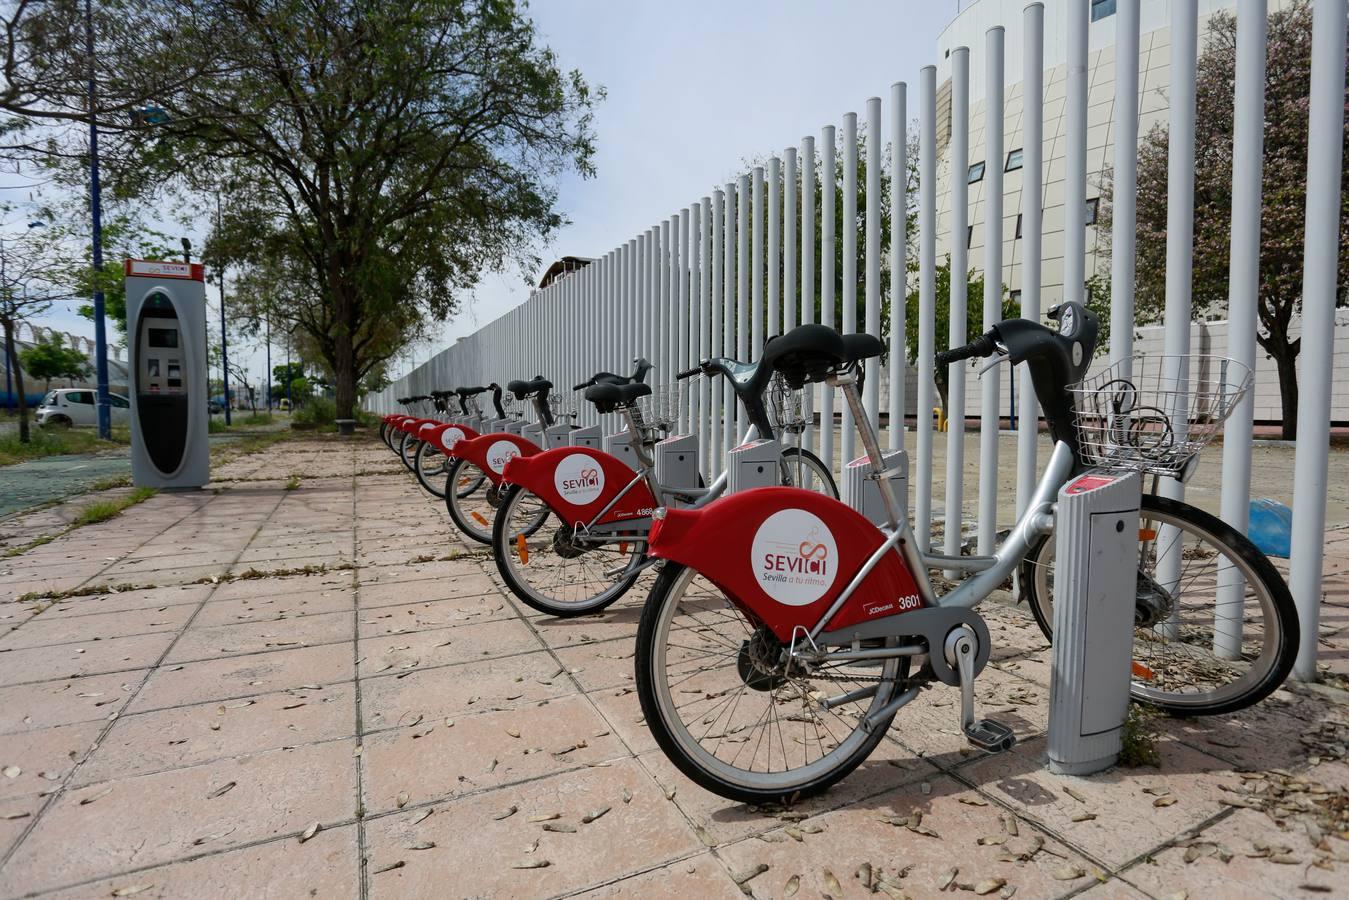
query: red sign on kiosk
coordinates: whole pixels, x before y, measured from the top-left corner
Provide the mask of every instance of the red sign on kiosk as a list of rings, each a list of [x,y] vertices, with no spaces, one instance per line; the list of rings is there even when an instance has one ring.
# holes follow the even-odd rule
[[[167,261],[129,259],[125,261],[124,274],[128,276],[171,278],[204,282],[204,269],[203,264]]]

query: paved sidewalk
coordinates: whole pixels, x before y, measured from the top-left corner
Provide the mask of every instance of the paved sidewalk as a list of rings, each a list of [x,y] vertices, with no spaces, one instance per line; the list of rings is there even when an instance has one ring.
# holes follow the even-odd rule
[[[0,562],[0,897],[423,897],[496,896],[865,897],[884,872],[887,896],[1306,897],[1349,894],[1349,694],[1328,689],[1281,691],[1254,711],[1218,719],[1161,721],[1160,769],[1116,770],[1085,779],[1052,777],[1044,769],[1048,666],[1044,642],[1023,609],[985,606],[999,657],[979,680],[982,707],[1016,727],[1021,743],[998,757],[966,749],[950,694],[928,692],[904,710],[874,757],[826,795],[785,811],[759,811],[709,795],[679,775],[653,745],[632,690],[632,641],[644,591],[639,588],[602,615],[572,621],[542,617],[503,594],[485,549],[458,541],[441,504],[426,495],[380,444],[292,440],[219,467],[215,491],[159,495],[117,517]],[[1331,667],[1349,675],[1349,532],[1330,533],[1324,644]],[[72,596],[13,602],[28,591]]]

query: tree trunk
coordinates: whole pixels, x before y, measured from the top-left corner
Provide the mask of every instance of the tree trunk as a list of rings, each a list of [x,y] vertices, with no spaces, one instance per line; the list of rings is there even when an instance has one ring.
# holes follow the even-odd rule
[[[1271,354],[1276,364],[1279,380],[1282,414],[1282,439],[1291,441],[1296,439],[1299,396],[1299,390],[1297,381],[1296,352],[1285,344],[1282,353],[1276,348]]]
[[[7,358],[11,361],[11,366],[17,397],[17,404],[19,415],[19,437],[21,443],[30,443],[30,432],[22,369],[20,365],[15,351],[14,330],[14,322],[7,318],[4,322],[4,335]]]

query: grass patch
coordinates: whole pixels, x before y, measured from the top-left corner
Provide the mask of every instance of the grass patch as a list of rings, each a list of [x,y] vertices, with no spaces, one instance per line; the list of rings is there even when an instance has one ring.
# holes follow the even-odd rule
[[[96,428],[40,428],[32,423],[29,443],[20,442],[17,432],[6,434],[0,441],[0,466],[7,465],[53,456],[86,453],[111,449],[129,444],[130,438],[129,430],[124,427],[113,428],[111,441],[103,441],[98,438]]]
[[[225,433],[230,430],[221,417],[212,416],[208,418],[208,433]]]
[[[263,412],[254,413],[235,419],[235,424],[249,426],[267,425],[272,423],[273,419],[270,414]]]
[[[1130,702],[1122,731],[1122,741],[1119,764],[1128,768],[1136,768],[1146,766],[1160,768],[1160,759],[1156,744],[1159,734],[1156,725],[1157,714],[1154,710]]]
[[[106,521],[116,517],[129,508],[157,495],[157,489],[146,487],[141,487],[135,489],[125,496],[113,499],[95,502],[82,509],[73,522],[73,527],[81,527]]]
[[[299,488],[301,483],[301,477],[297,474],[291,474],[285,484],[283,489],[287,491],[291,491]]]
[[[130,486],[132,482],[131,475],[121,475],[102,479],[91,484],[88,489],[89,492],[96,492]]]

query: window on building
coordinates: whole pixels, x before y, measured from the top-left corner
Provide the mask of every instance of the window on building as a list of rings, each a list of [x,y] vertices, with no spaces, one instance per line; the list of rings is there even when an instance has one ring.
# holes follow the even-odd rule
[[[1015,239],[1020,239],[1022,235],[1023,214],[1019,213],[1016,217],[1015,226]]]
[[[985,162],[978,162],[970,165],[968,170],[967,179],[967,184],[973,184],[979,182],[983,179],[985,171]]]
[[[1087,201],[1085,216],[1085,224],[1089,226],[1096,224],[1098,215],[1099,205],[1099,198],[1094,198]]]
[[[1116,12],[1116,0],[1091,0],[1091,21],[1095,22],[1115,14]]]
[[[1019,148],[1010,151],[1007,156],[1005,167],[1005,172],[1011,172],[1023,168],[1023,150]]]
[[[967,226],[967,249],[969,249],[972,245],[973,224],[972,225]]]
[[[1012,290],[1009,294],[1009,299],[1011,303],[1019,308],[1021,303],[1022,291],[1020,290]]]

